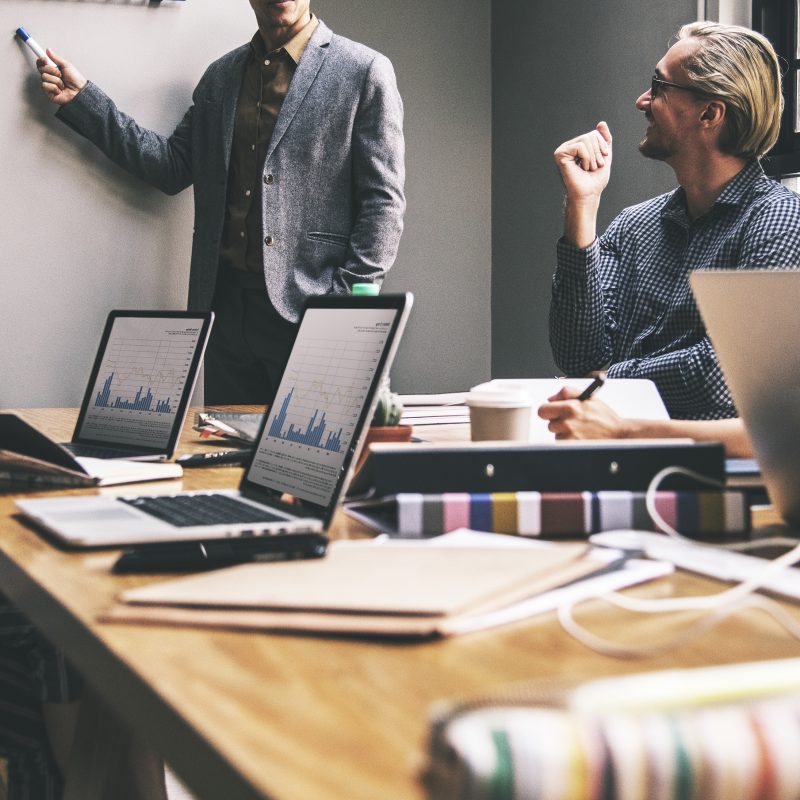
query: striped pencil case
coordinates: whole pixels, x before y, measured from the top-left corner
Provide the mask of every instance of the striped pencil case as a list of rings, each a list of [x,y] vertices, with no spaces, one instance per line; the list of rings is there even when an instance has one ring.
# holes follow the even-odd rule
[[[453,493],[433,494],[403,493],[383,498],[349,503],[346,507],[349,513],[377,529],[406,537],[422,537],[442,534],[461,528],[547,538],[566,538],[617,529],[657,530],[647,510],[644,492],[616,491],[567,493],[514,492],[504,493]],[[705,536],[743,534],[750,530],[751,516],[747,493],[736,491],[664,491],[656,493],[655,508],[668,524],[684,534]]]
[[[566,693],[549,696],[547,690],[526,699],[517,687],[507,699],[480,699],[434,709],[428,744],[428,758],[422,777],[428,800],[694,800],[723,798],[777,800],[800,797],[800,767],[796,756],[800,745],[800,695],[797,688],[797,659],[790,659],[782,678],[780,661],[653,673],[644,680],[651,684],[650,699],[638,697],[638,677],[602,679],[597,688],[616,687],[592,710]],[[693,671],[721,681],[696,693]],[[764,673],[772,673],[763,682],[748,684],[747,672]],[[634,700],[617,697],[630,687]],[[659,699],[665,685],[668,702]]]

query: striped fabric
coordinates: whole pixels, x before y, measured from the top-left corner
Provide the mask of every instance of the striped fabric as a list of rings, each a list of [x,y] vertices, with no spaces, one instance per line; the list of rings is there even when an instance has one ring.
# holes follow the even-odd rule
[[[428,800],[709,800],[716,798],[783,800],[800,797],[800,697],[794,696],[755,702],[704,706],[666,712],[612,712],[594,715],[553,708],[494,706],[463,712],[433,725],[428,766],[424,777]]]
[[[573,493],[550,493],[528,492],[481,494],[452,493],[434,494],[400,493],[388,501],[395,504],[396,532],[405,537],[423,537],[445,533],[464,527],[475,530],[553,538],[575,536],[623,528],[656,530],[645,506],[645,492],[602,491]],[[675,492],[665,491],[656,493],[656,508],[668,524],[684,534],[738,534],[750,529],[750,511],[745,492],[717,491]]]

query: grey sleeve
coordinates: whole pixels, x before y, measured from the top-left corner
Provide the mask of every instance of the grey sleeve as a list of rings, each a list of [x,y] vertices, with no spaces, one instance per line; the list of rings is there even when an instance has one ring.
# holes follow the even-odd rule
[[[134,119],[119,110],[109,96],[90,81],[73,100],[59,109],[56,116],[76,132],[93,143],[111,160],[126,171],[168,194],[176,194],[192,184],[192,122],[194,106],[190,107],[171,135],[167,137],[138,125]]]

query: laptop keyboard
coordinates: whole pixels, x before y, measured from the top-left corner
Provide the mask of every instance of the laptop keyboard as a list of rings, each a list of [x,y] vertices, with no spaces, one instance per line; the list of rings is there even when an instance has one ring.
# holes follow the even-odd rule
[[[119,459],[131,458],[142,455],[142,453],[126,449],[116,448],[104,446],[98,446],[68,443],[64,443],[62,446],[76,456],[87,457],[112,459],[121,458]]]
[[[121,501],[176,527],[187,527],[201,525],[232,524],[286,521],[286,517],[277,515],[229,496],[220,494],[195,494],[193,495],[159,496],[145,496],[130,498],[120,498]]]

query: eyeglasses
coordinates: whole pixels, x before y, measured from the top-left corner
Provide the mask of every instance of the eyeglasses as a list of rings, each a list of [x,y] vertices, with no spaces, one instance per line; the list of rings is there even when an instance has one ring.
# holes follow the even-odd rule
[[[650,89],[651,93],[651,99],[655,99],[659,94],[663,87],[668,87],[675,88],[690,92],[705,97],[710,97],[707,93],[695,87],[678,84],[658,78],[656,75],[651,78],[651,85]]]

